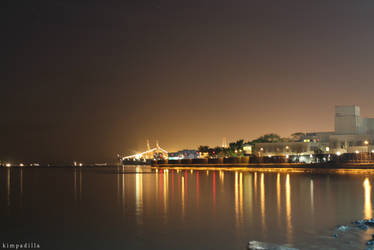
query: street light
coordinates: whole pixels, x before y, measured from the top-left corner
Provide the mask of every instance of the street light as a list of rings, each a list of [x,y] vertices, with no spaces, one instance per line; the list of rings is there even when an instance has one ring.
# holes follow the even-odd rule
[[[364,142],[365,145],[368,145],[369,143],[368,139],[367,141],[366,139]]]

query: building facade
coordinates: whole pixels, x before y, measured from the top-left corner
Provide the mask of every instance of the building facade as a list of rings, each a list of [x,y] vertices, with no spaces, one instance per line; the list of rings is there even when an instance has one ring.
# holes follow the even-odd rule
[[[306,133],[303,142],[297,142],[257,143],[253,149],[253,154],[259,156],[274,156],[309,155],[318,153],[321,154],[333,154],[340,155],[346,153],[374,153],[374,118],[361,117],[360,111],[360,107],[356,105],[337,105],[335,108],[335,130],[332,132],[320,132]]]
[[[335,108],[335,132],[308,133],[306,137],[316,139],[320,144],[320,148],[323,152],[335,154],[352,153],[371,152],[374,148],[372,145],[374,145],[374,118],[362,117],[360,113],[360,107],[356,105],[337,105]]]

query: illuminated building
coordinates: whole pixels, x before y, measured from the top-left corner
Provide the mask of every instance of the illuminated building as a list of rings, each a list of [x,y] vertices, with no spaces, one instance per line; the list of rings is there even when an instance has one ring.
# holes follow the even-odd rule
[[[172,152],[168,153],[168,159],[171,160],[189,159],[196,159],[200,157],[200,153],[196,150],[183,150],[176,152]]]
[[[252,145],[246,144],[244,144],[243,147],[244,155],[251,155],[252,153]]]
[[[360,117],[360,107],[355,105],[344,106],[338,105],[335,108],[335,131],[331,132],[318,132],[306,133],[302,141],[257,143],[253,150],[254,155],[263,156],[284,156],[287,158],[292,155],[312,155],[318,152],[324,154],[335,154],[339,156],[345,153],[365,153],[374,152],[374,118]]]
[[[355,105],[350,105],[352,106],[336,106],[335,109],[335,133],[338,134],[355,134],[364,133],[366,129],[364,127],[364,122],[365,118],[360,117],[360,107]]]
[[[262,157],[284,157],[288,159],[291,156],[298,156],[298,161],[303,162],[310,163],[311,159],[310,155],[313,155],[319,147],[319,143],[315,142],[309,142],[283,142],[261,143],[256,143],[253,151],[254,155]]]
[[[339,155],[344,154],[342,153],[371,152],[374,148],[374,118],[360,117],[360,107],[356,105],[348,105],[344,106],[338,105],[335,108],[335,132],[327,132],[307,133],[306,137],[312,140],[318,141],[322,150],[327,153],[331,153]],[[327,152],[323,149],[327,148],[332,149]]]

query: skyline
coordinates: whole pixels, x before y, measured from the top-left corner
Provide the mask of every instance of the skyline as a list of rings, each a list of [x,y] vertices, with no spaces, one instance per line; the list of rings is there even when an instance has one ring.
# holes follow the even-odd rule
[[[46,3],[42,1],[25,1],[2,3],[1,14],[5,28],[1,44],[4,49],[4,61],[0,80],[3,84],[0,106],[2,110],[0,159],[27,161],[112,161],[118,153],[129,153],[146,148],[146,139],[159,140],[160,145],[169,151],[185,148],[196,148],[200,145],[220,145],[224,136],[228,142],[238,139],[250,140],[267,133],[277,133],[285,137],[295,132],[333,131],[335,105],[359,104],[363,116],[374,117],[374,107],[372,97],[374,74],[371,69],[374,61],[372,25],[374,21],[372,14],[374,3],[367,1],[356,2],[342,1],[338,3],[319,1],[310,3],[266,1],[236,1],[230,4],[225,1],[191,2],[159,1],[149,4],[145,1],[128,2],[112,1],[104,3],[97,1],[87,3],[63,0]]]

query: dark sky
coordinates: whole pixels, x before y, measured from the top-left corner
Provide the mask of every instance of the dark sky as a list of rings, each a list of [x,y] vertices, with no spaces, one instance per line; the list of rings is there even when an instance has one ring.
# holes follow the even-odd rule
[[[318,1],[282,0],[236,1],[218,0],[162,1],[83,1],[79,0],[39,1],[6,0],[0,2],[1,39],[0,160],[37,160],[55,162],[78,160],[91,161],[111,161],[118,152],[129,153],[145,149],[146,139],[159,140],[161,146],[170,151],[206,144],[213,146],[220,144],[224,136],[229,140],[252,139],[265,133],[274,132],[286,136],[297,131],[333,131],[334,104],[356,104],[361,106],[361,114],[374,117],[374,29],[374,2],[370,0],[354,1]]]

